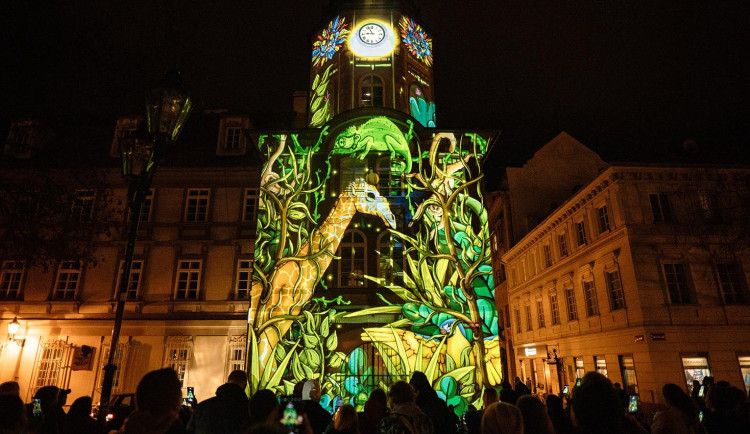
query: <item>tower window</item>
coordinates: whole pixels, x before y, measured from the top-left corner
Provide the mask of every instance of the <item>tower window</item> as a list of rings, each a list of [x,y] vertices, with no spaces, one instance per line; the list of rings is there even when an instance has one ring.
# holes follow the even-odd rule
[[[360,88],[361,90],[360,94],[361,98],[361,106],[374,106],[383,107],[383,82],[381,78],[376,75],[372,74],[366,76],[362,79]]]

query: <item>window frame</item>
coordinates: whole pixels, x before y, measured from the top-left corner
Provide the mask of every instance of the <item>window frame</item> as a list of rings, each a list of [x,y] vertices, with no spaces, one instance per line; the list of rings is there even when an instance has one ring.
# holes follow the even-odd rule
[[[585,216],[580,220],[574,222],[576,236],[577,248],[580,248],[588,244],[588,239],[585,220]]]
[[[372,72],[367,72],[359,81],[358,89],[359,101],[359,107],[385,107],[385,82],[381,76]],[[381,100],[379,106],[374,103],[375,97],[375,89],[379,87],[381,91]],[[370,104],[365,104],[365,90],[369,88],[370,90]],[[376,79],[380,82],[378,84],[373,80],[369,83],[365,83],[369,79]]]
[[[143,259],[133,259],[131,265],[130,276],[128,280],[128,285],[126,297],[126,301],[136,301],[140,299],[142,288],[143,277],[145,270]],[[117,301],[120,291],[120,286],[124,269],[124,260],[121,260],[119,264],[117,276],[117,281],[115,286],[117,290],[114,295],[113,299]],[[133,285],[134,281],[132,276],[136,275],[135,285]],[[136,294],[131,297],[133,290]]]
[[[73,194],[71,205],[71,216],[74,221],[83,223],[92,221],[96,202],[97,192],[95,189],[76,189]]]
[[[570,253],[567,244],[567,240],[566,233],[562,232],[564,233],[557,234],[558,250],[559,250],[560,258],[564,258],[569,256]]]
[[[234,295],[236,300],[249,300],[252,290],[253,258],[239,258],[237,261],[237,270],[235,274],[236,278]],[[246,278],[242,275],[247,272]],[[242,292],[246,292],[243,296]]]
[[[731,261],[714,262],[714,269],[716,282],[724,304],[729,305],[742,305],[747,304],[750,299],[748,296],[748,288],[743,267],[741,262],[737,260],[729,260]],[[724,290],[727,285],[731,287],[731,292],[733,295],[733,300],[729,302],[727,296],[728,292]],[[723,274],[722,267],[733,266],[737,268],[734,271],[726,270]],[[736,280],[725,281],[727,271],[731,277],[732,276],[736,277]]]
[[[174,291],[173,296],[175,301],[200,301],[201,296],[203,269],[202,271],[203,259],[178,259],[175,275]],[[190,289],[190,283],[196,283],[196,289]],[[184,269],[183,264],[190,264],[190,267]],[[185,288],[180,288],[182,282],[185,282]],[[188,297],[189,293],[194,293],[194,297]],[[194,263],[198,265],[198,268],[193,268]],[[184,291],[184,296],[180,295],[180,291]]]
[[[674,222],[674,216],[673,209],[670,198],[670,195],[666,193],[650,193],[648,194],[651,212],[654,223],[670,223]]]
[[[544,243],[546,244],[542,244],[542,250],[544,261],[544,267],[545,269],[550,267],[553,265],[552,248],[550,243]]]
[[[53,286],[52,296],[52,300],[57,301],[73,301],[78,299],[78,295],[80,290],[83,278],[83,264],[79,261],[62,261],[58,266]],[[62,276],[63,274],[68,275],[73,275],[78,276],[72,280],[68,278],[64,280],[66,288],[61,288],[60,286],[63,281]],[[67,294],[71,292],[72,288],[72,296],[68,298]],[[63,297],[58,296],[59,292],[63,294]],[[73,288],[68,286],[73,282]],[[76,268],[72,268],[74,264]]]
[[[664,286],[669,304],[676,305],[688,305],[697,303],[692,285],[692,278],[689,265],[686,261],[678,261],[666,260],[661,262],[662,276],[664,282]],[[678,284],[678,291],[684,286],[685,292],[679,292],[680,300],[676,301],[673,298],[673,292],[669,287],[674,284]],[[670,282],[670,276],[674,275],[679,278],[679,273],[677,273],[677,266],[681,267],[684,273],[682,282]],[[687,294],[687,301],[683,300]],[[668,267],[673,270],[667,270]]]
[[[599,234],[602,234],[606,232],[611,231],[611,224],[608,212],[608,206],[605,204],[600,207],[596,208],[597,210],[597,217],[599,230]]]
[[[558,295],[556,291],[550,291],[549,296],[550,303],[551,309],[551,322],[552,326],[561,324],[561,320],[559,308],[559,304]]]
[[[610,311],[614,311],[627,308],[627,305],[625,300],[624,289],[622,283],[622,277],[619,268],[615,267],[610,270],[604,269],[604,278],[610,304]],[[617,276],[616,280],[609,278],[612,274]],[[617,281],[617,288],[613,287],[613,282]]]
[[[533,331],[533,327],[531,310],[531,306],[527,304],[525,305],[524,306],[526,323],[526,327],[525,331],[529,332]]]
[[[0,300],[23,300],[23,290],[26,274],[26,264],[22,261],[3,261],[0,265]],[[11,291],[15,293],[11,297],[10,295]]]
[[[167,336],[165,340],[164,360],[162,366],[174,369],[181,383],[181,388],[185,394],[190,375],[192,357],[193,353],[193,336]]]
[[[563,288],[564,293],[566,300],[566,308],[568,316],[568,321],[570,322],[579,320],[579,316],[577,310],[577,304],[575,290],[572,284],[568,287]]]
[[[403,286],[404,282],[403,276],[406,257],[403,254],[403,243],[400,247],[391,245],[394,241],[394,236],[389,232],[383,232],[377,237],[376,250],[379,252],[377,266],[377,277],[386,279],[384,283],[389,283],[395,285]],[[391,265],[391,269],[383,268],[384,256],[386,261]],[[388,242],[382,242],[386,237],[390,238]],[[388,248],[388,253],[384,255],[384,248]],[[397,271],[396,264],[400,265],[400,272]],[[398,264],[398,256],[400,255],[400,264]],[[399,250],[399,255],[393,255]]]
[[[587,317],[598,316],[600,313],[598,303],[598,299],[596,291],[596,286],[592,276],[586,279],[582,279],[581,284],[584,295],[585,304]]]
[[[260,189],[256,188],[245,188],[243,197],[242,220],[244,222],[252,222],[256,221],[258,214],[259,203],[260,193]]]
[[[338,265],[337,281],[340,288],[358,288],[367,286],[363,276],[367,275],[368,261],[367,237],[362,231],[355,229],[347,229],[344,233],[340,242],[336,253]],[[342,250],[347,247],[355,250],[353,255],[349,258],[350,264],[349,270],[353,272],[357,271],[355,265],[362,264],[362,275],[358,281],[356,277],[351,277],[344,278],[344,270],[345,258]],[[357,242],[354,238],[355,233],[362,241],[361,243]],[[359,248],[361,248],[362,256],[362,260],[358,259]],[[347,234],[353,235],[351,241],[346,240]]]
[[[211,189],[209,188],[188,188],[186,192],[183,221],[189,223],[203,223],[208,222],[210,209]]]
[[[538,329],[541,329],[546,328],[546,324],[543,305],[544,304],[542,299],[540,298],[539,297],[536,301],[537,315],[537,321]]]

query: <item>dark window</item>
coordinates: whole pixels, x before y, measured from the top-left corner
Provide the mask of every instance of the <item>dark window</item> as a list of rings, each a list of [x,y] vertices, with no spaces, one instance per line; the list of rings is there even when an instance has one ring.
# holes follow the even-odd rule
[[[519,309],[514,309],[515,320],[516,324],[516,333],[520,333],[521,331],[521,324],[520,313]]]
[[[93,213],[96,192],[93,190],[77,190],[74,194],[71,210],[73,219],[82,222],[87,222],[91,220]]]
[[[228,127],[226,129],[224,145],[225,150],[238,150],[240,147],[241,132],[242,134],[241,128],[237,127]]]
[[[556,325],[560,324],[560,319],[558,299],[556,293],[551,293],[549,297],[550,298],[551,312],[551,317],[552,325]]]
[[[611,310],[617,310],[625,307],[625,300],[619,271],[616,270],[611,272],[605,272],[605,279],[610,300],[610,306]]]
[[[80,281],[81,273],[81,266],[79,262],[75,261],[64,261],[59,266],[54,288],[54,299],[59,300],[75,300]]]
[[[585,225],[584,221],[575,222],[577,241],[577,243],[579,247],[584,245],[587,244],[587,238]]]
[[[599,233],[602,233],[611,230],[607,206],[603,206],[599,208],[598,207],[597,211],[599,227]]]
[[[594,282],[591,280],[587,281],[583,281],[583,287],[585,298],[587,316],[593,316],[599,314],[598,306],[598,302]]]
[[[740,262],[728,262],[720,263],[716,264],[719,283],[725,303],[730,304],[739,304],[747,302],[747,286]]]
[[[245,190],[243,214],[243,221],[247,222],[251,222],[256,220],[257,216],[257,212],[259,197],[259,189],[251,189],[249,188]]]
[[[18,299],[21,292],[21,286],[25,268],[23,262],[13,261],[6,261],[2,263],[2,269],[0,272],[0,300],[13,300]]]
[[[150,189],[151,190],[147,191],[141,208],[140,217],[140,222],[150,222],[152,217],[153,204],[154,190]]]
[[[383,106],[383,83],[381,78],[375,75],[368,75],[361,81],[361,106]]]
[[[526,329],[527,331],[531,331],[533,330],[532,323],[531,309],[529,305],[525,306],[526,320]]]
[[[537,300],[537,309],[538,321],[538,325],[540,329],[546,327],[542,300]]]
[[[239,260],[238,263],[237,286],[237,299],[248,299],[250,295],[252,284],[252,260]]]
[[[131,265],[130,275],[129,280],[127,286],[127,300],[137,300],[141,284],[141,280],[143,272],[143,260],[134,260]],[[121,278],[123,272],[124,262],[121,262],[119,271],[118,276]]]
[[[566,298],[567,306],[568,320],[573,321],[578,319],[577,311],[575,294],[573,288],[568,288],[564,290]]]
[[[682,263],[665,263],[663,266],[665,279],[670,302],[674,304],[683,304],[692,302],[690,291],[686,265]]]
[[[673,217],[669,201],[669,198],[667,194],[649,194],[649,198],[653,215],[654,222],[673,222]]]
[[[185,221],[192,222],[202,222],[207,221],[209,201],[210,193],[208,189],[189,189],[187,195],[186,209],[185,216]]]
[[[544,244],[543,247],[544,260],[545,268],[552,266],[552,257],[551,246],[548,244]]]
[[[176,286],[176,300],[198,300],[201,271],[201,260],[183,260],[179,261]]]
[[[566,238],[565,234],[560,234],[556,237],[558,237],[558,242],[560,253],[560,257],[566,257],[568,254],[568,250],[567,245]]]

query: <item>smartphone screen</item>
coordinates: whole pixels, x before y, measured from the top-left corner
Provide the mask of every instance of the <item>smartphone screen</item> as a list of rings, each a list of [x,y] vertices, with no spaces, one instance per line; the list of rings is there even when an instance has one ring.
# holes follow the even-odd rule
[[[196,402],[194,391],[194,387],[187,387],[187,396],[186,400],[188,405],[194,405]]]
[[[303,410],[302,406],[303,404],[301,398],[294,396],[285,395],[280,397],[279,401],[282,413],[280,423],[286,427],[289,433],[301,434],[303,430]]]
[[[40,399],[36,398],[33,398],[32,403],[33,401],[32,414],[34,416],[42,416],[42,410],[41,403]]]
[[[703,420],[704,412],[702,411],[700,411],[698,417],[699,415],[699,422],[702,422]]]
[[[569,392],[569,385],[564,385],[563,388],[562,393],[564,394],[568,394]]]
[[[341,396],[338,396],[334,399],[333,404],[333,410],[332,414],[335,414],[338,410],[343,404],[343,400]]]
[[[576,381],[575,386],[577,387],[581,385],[581,380],[582,382],[581,378],[577,378]]]
[[[699,397],[704,397],[705,389],[705,385],[701,385],[699,389]]]
[[[633,413],[638,411],[638,395],[630,395],[629,400],[628,408],[628,412]]]
[[[187,398],[183,398],[182,400],[182,404],[183,406],[187,406],[188,404],[188,400]]]

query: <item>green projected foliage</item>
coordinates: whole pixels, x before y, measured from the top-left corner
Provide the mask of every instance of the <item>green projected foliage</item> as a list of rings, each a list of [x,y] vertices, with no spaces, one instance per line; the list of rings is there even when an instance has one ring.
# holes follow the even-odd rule
[[[319,379],[322,386],[324,407],[339,396],[361,409],[372,387],[388,388],[393,381],[409,379],[414,371],[423,371],[441,396],[460,413],[479,397],[483,388],[501,383],[500,353],[486,214],[480,184],[480,161],[487,149],[486,139],[474,133],[442,132],[418,138],[412,122],[377,116],[324,127],[317,137],[284,134],[260,136],[258,146],[268,159],[262,174],[251,300],[248,316],[250,392],[264,388],[287,394],[302,379]],[[390,240],[376,249],[367,246],[376,239]],[[357,246],[370,252],[370,267]]]

